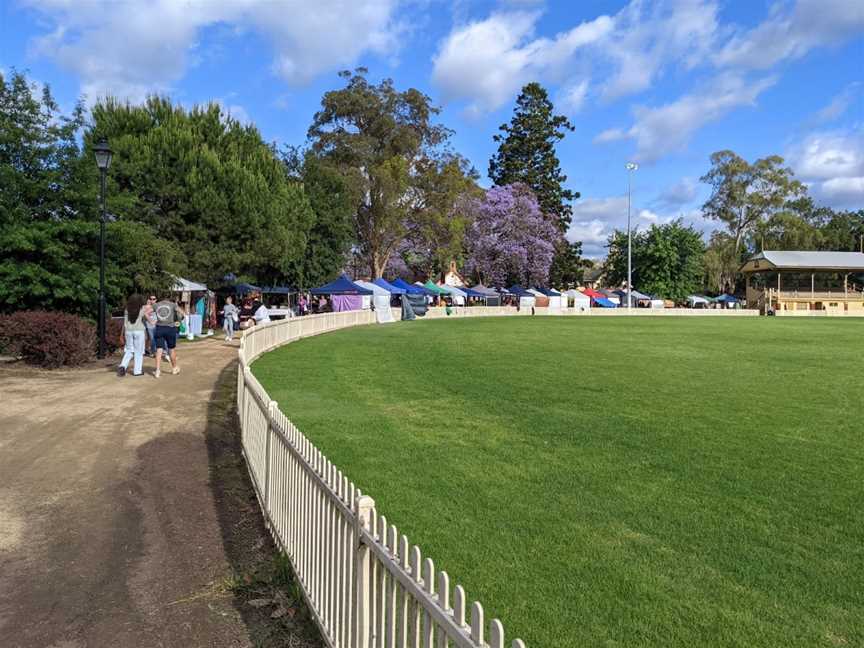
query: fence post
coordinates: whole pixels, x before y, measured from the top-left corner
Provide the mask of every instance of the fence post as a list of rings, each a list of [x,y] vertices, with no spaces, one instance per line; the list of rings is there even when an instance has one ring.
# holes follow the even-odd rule
[[[272,441],[275,413],[278,409],[278,403],[271,399],[268,404],[267,413],[267,429],[265,447],[265,469],[264,492],[265,524],[269,527],[269,522],[271,513],[269,504],[270,500],[271,464]]]
[[[370,607],[371,603],[370,588],[370,550],[367,544],[363,542],[361,532],[365,529],[371,531],[370,526],[371,513],[375,504],[371,497],[363,495],[356,499],[355,514],[356,553],[355,572],[354,613],[353,617],[354,625],[353,631],[354,641],[354,648],[370,648]]]

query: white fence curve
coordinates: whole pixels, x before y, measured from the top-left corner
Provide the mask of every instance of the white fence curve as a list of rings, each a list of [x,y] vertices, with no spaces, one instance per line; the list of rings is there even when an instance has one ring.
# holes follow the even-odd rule
[[[296,428],[251,373],[249,365],[263,353],[298,339],[348,327],[375,323],[375,314],[369,310],[315,315],[267,323],[244,332],[240,342],[237,398],[243,452],[264,519],[279,548],[289,557],[308,606],[328,647],[342,648],[505,648],[504,629],[498,618],[486,621],[483,607],[478,601],[470,602],[462,586],[452,586],[447,572],[440,569],[375,509],[374,499],[364,494]],[[526,648],[520,639],[514,639],[511,648]]]

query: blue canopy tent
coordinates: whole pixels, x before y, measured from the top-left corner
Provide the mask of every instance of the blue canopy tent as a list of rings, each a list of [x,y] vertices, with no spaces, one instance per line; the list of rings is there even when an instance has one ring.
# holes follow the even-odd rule
[[[403,289],[408,294],[437,295],[434,293],[421,286],[410,284],[400,278],[396,278],[393,282],[389,282],[394,286]]]
[[[363,297],[368,295],[370,303],[373,291],[355,284],[343,274],[335,280],[329,283],[311,290],[311,294],[316,295],[330,295],[332,300],[332,307],[334,312],[353,310],[360,310],[363,306]]]
[[[561,293],[551,289],[541,288],[537,288],[537,290],[547,297],[562,297]]]
[[[536,295],[517,284],[513,284],[507,291],[518,298],[520,307],[529,308],[533,308],[536,303]]]
[[[478,298],[486,298],[490,296],[488,294],[474,290],[474,289],[466,287],[459,288],[469,297]]]
[[[240,284],[229,285],[224,288],[224,292],[232,293],[242,297],[247,294],[255,292],[261,292],[261,288],[257,286],[246,283],[238,283]]]
[[[264,287],[260,289],[261,292],[267,294],[276,294],[289,295],[297,292],[288,287],[284,286],[273,286],[271,287]]]
[[[534,297],[533,293],[531,293],[527,290],[518,284],[515,284],[506,290],[508,293],[517,296]]]
[[[598,305],[605,308],[616,308],[619,306],[607,298],[603,297],[594,297],[593,301]]]
[[[378,278],[373,281],[374,284],[386,290],[394,295],[402,295],[406,293],[405,289],[397,286],[388,282],[382,278]]]
[[[728,294],[723,294],[719,296],[713,301],[722,305],[726,308],[734,308],[738,306],[740,302],[740,300],[733,296]]]
[[[715,301],[721,303],[737,303],[740,301],[736,297],[727,294],[723,294],[714,299]]]
[[[370,290],[359,286],[351,281],[347,276],[343,274],[335,280],[322,286],[310,290],[310,294],[321,295],[371,295],[374,293]]]

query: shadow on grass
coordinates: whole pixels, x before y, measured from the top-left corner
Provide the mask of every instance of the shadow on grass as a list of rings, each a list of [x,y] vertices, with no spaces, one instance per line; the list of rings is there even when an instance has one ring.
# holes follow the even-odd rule
[[[288,561],[277,549],[264,523],[242,454],[236,404],[237,362],[231,364],[220,373],[208,406],[206,436],[210,468],[210,486],[214,496],[225,552],[233,572],[233,579],[228,585],[234,596],[233,604],[245,623],[255,646],[268,647],[283,646],[316,648],[325,645],[316,626],[308,613]]]

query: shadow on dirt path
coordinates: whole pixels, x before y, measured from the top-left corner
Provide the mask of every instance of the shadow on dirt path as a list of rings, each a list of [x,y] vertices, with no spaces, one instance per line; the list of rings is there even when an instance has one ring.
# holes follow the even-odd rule
[[[0,369],[0,546],[0,644],[3,648],[176,647],[318,646],[319,640],[292,593],[290,570],[280,563],[262,522],[239,449],[235,408],[236,346],[210,340],[181,348],[181,374],[154,379],[149,365],[143,377],[116,378],[108,362],[73,371],[42,371],[16,367]]]
[[[235,608],[243,619],[255,646],[280,646],[315,647],[324,646],[317,628],[306,610],[287,559],[280,555],[265,525],[242,454],[236,404],[237,366],[236,362],[221,371],[208,410],[206,437],[211,469],[211,483],[227,559],[233,570],[232,588]]]

